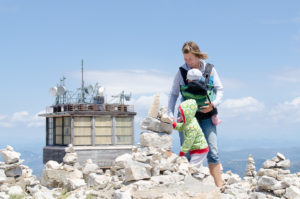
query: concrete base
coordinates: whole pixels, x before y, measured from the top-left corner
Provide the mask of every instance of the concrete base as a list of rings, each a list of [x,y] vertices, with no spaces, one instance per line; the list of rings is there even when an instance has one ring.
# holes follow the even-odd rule
[[[78,162],[82,165],[84,164],[87,159],[92,159],[94,163],[98,164],[100,167],[107,168],[111,167],[113,162],[115,158],[123,154],[128,153],[132,154],[132,145],[118,145],[114,146],[75,146],[74,149],[78,156]],[[50,160],[53,160],[58,162],[61,163],[65,154],[65,150],[66,146],[45,146],[43,149],[43,162],[44,164]]]

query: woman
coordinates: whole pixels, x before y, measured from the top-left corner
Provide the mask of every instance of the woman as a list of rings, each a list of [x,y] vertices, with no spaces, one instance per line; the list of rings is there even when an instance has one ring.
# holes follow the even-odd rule
[[[222,179],[221,166],[218,153],[217,142],[217,131],[211,120],[212,114],[215,114],[213,110],[220,104],[223,93],[223,86],[215,69],[212,65],[204,61],[207,57],[206,53],[201,52],[198,46],[195,42],[190,41],[185,43],[182,48],[182,52],[184,57],[185,64],[180,67],[174,79],[169,98],[168,105],[168,112],[170,116],[174,118],[174,110],[181,88],[187,84],[186,79],[187,70],[195,68],[200,70],[206,78],[208,86],[213,92],[213,97],[210,102],[206,102],[205,105],[199,105],[201,110],[196,113],[197,119],[201,127],[209,146],[209,151],[207,157],[208,164],[210,172],[214,179],[216,186],[221,187],[222,185]],[[179,133],[180,139],[181,145],[184,139],[182,133]]]

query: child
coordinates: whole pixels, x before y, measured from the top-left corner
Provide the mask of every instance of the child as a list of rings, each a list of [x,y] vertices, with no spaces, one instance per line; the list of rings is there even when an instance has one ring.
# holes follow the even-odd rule
[[[208,98],[206,99],[211,103],[210,98],[207,92],[207,87],[205,84],[205,80],[202,75],[201,71],[198,69],[190,69],[187,74],[187,79],[188,83],[186,91],[195,94],[199,94],[204,96]],[[217,116],[217,110],[215,107],[212,111],[212,115],[211,117],[212,123],[216,126],[222,122]]]
[[[196,112],[198,108],[196,101],[194,99],[190,99],[181,103],[179,106],[180,117],[181,117],[183,122],[181,123],[177,123],[173,122],[173,128],[184,134],[184,142],[181,147],[179,156],[184,156],[189,150],[191,157],[191,158],[190,162],[198,168],[200,168],[202,165],[203,160],[205,159],[209,149],[207,142],[195,116]]]

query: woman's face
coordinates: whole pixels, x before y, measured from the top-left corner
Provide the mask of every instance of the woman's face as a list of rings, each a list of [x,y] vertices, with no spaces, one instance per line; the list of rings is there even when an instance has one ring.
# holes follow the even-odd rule
[[[200,67],[199,62],[199,58],[194,55],[195,54],[189,53],[185,53],[183,54],[184,56],[184,60],[187,65],[191,68],[198,68]]]

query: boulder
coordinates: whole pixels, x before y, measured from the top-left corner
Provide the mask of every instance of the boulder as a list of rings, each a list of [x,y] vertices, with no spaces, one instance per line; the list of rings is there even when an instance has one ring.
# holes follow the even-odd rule
[[[300,190],[299,188],[294,186],[291,186],[287,188],[286,191],[285,195],[284,196],[288,199],[300,199]]]
[[[160,95],[158,94],[157,93],[154,97],[154,99],[150,108],[149,109],[148,113],[148,117],[157,118],[158,116],[159,109],[160,103]]]
[[[140,138],[140,142],[142,146],[149,147],[160,148],[167,149],[171,149],[172,147],[172,136],[164,133],[157,133],[150,131],[146,132],[141,133]]]
[[[148,118],[145,118],[141,121],[140,126],[141,129],[148,130],[161,133],[166,133],[171,134],[173,130],[173,126],[172,125],[168,123],[162,122],[159,120],[155,118],[150,117],[146,117]]]
[[[57,162],[52,160],[51,160],[47,162],[45,166],[46,166],[46,169],[59,169],[61,166],[62,165]]]
[[[145,179],[149,179],[151,176],[151,171],[152,167],[150,165],[137,162],[133,161],[129,166],[125,168],[125,180],[126,182],[138,180]]]
[[[9,150],[1,150],[1,154],[3,159],[6,164],[10,164],[17,163],[19,160],[21,154],[17,152]]]

